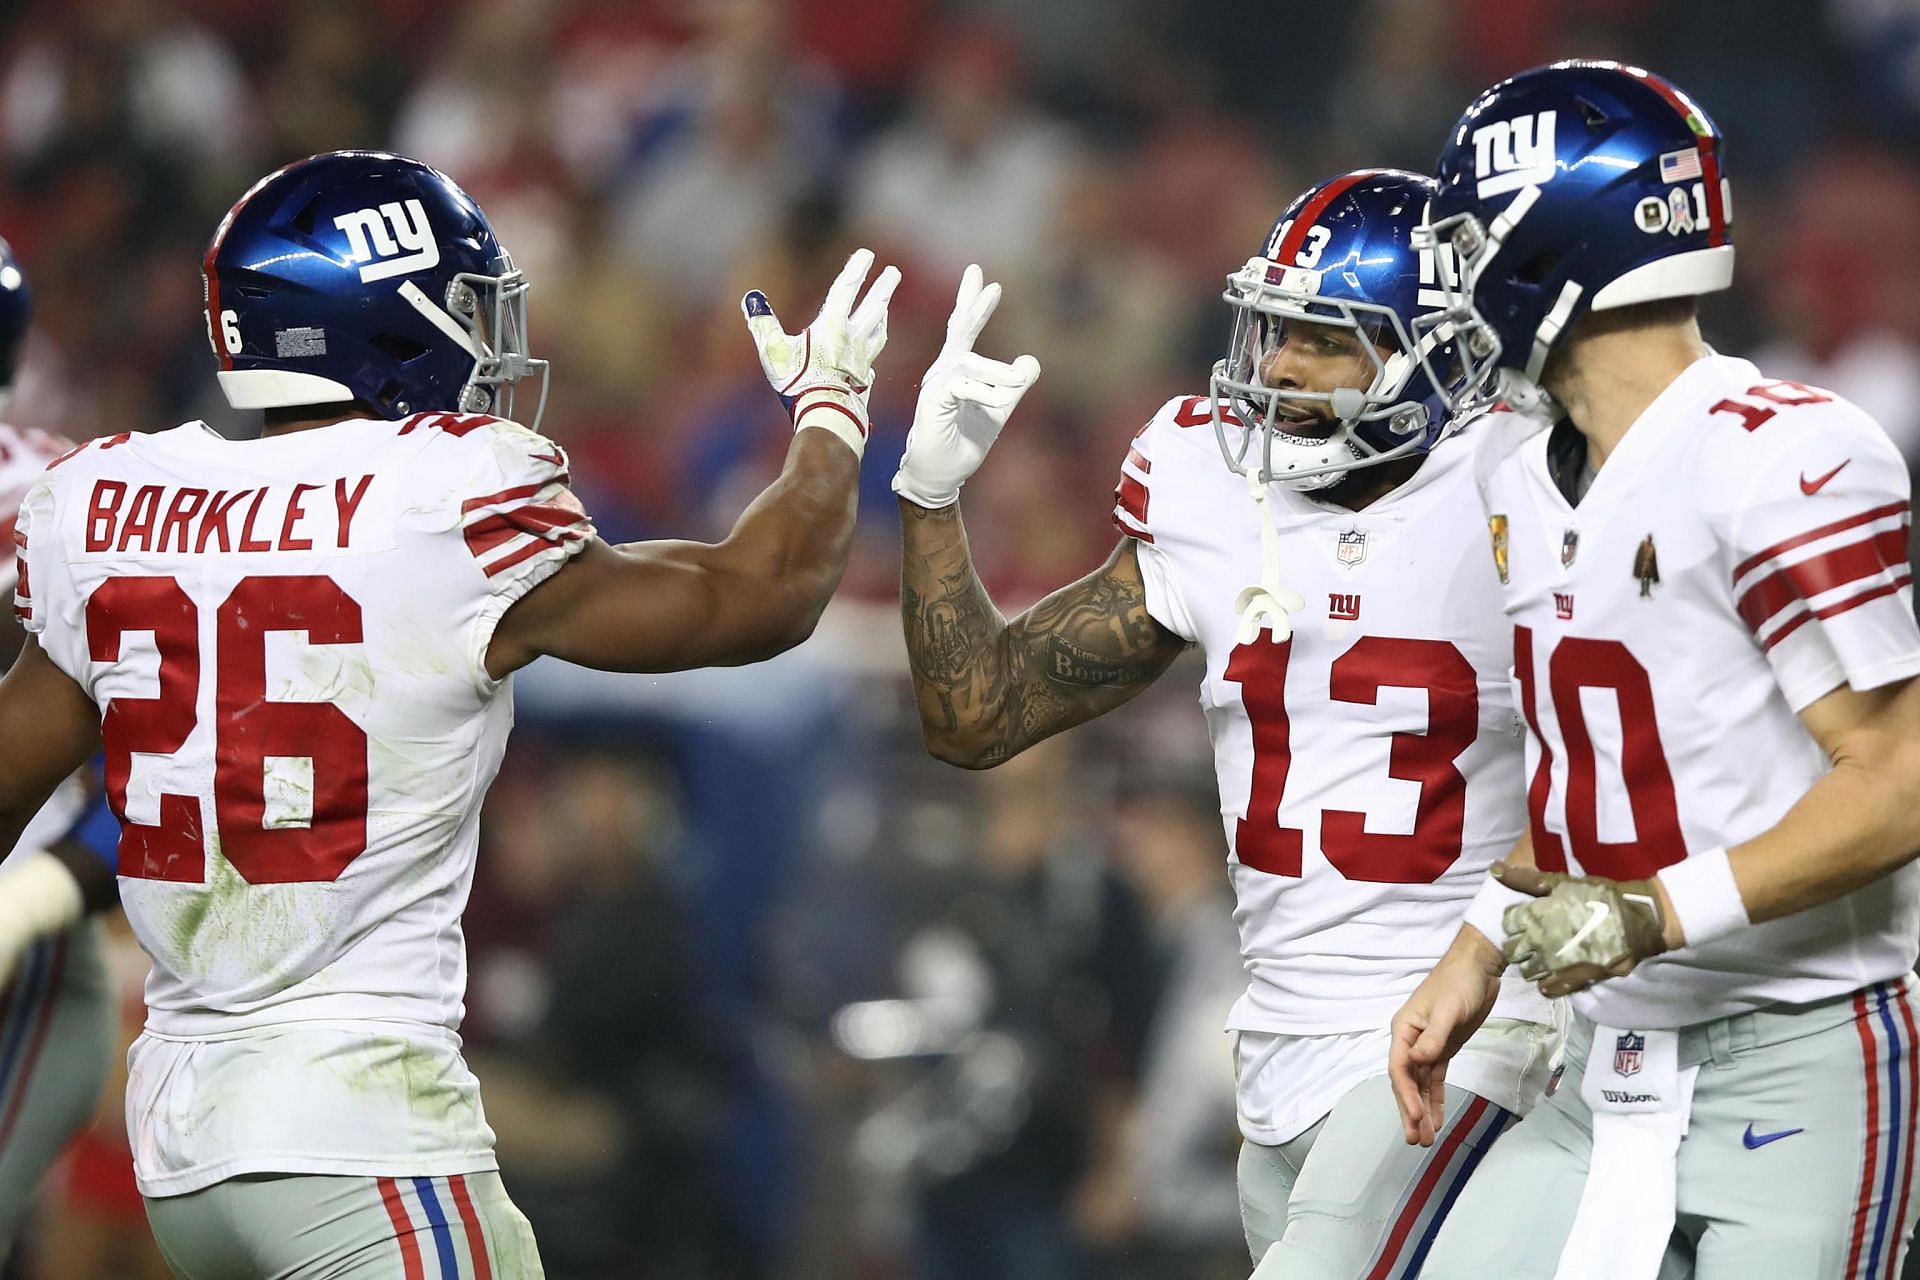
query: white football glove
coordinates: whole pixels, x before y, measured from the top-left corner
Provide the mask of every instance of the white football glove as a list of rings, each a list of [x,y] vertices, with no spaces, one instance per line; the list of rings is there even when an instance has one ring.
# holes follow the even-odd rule
[[[38,849],[22,853],[0,878],[0,989],[5,987],[27,946],[76,923],[85,915],[82,889],[71,871],[53,855]]]
[[[799,335],[786,334],[763,291],[752,290],[742,298],[742,309],[765,374],[793,418],[796,430],[820,426],[844,440],[861,457],[869,432],[867,401],[875,360],[887,339],[887,307],[901,277],[896,267],[886,267],[856,306],[854,301],[874,262],[874,254],[865,248],[855,251],[828,291],[817,318]]]
[[[956,502],[962,484],[977,470],[1013,411],[1040,374],[1039,362],[1027,354],[1008,364],[975,353],[972,347],[1000,301],[1001,285],[983,283],[983,271],[975,264],[964,271],[944,346],[922,380],[914,418],[900,466],[892,482],[893,492],[925,508],[943,508]]]

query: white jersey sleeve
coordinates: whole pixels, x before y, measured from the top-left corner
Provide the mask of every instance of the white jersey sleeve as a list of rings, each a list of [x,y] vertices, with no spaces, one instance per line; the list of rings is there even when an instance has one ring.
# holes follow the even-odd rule
[[[18,590],[24,559],[21,548],[26,540],[20,535],[19,515],[28,496],[49,466],[74,447],[69,442],[40,431],[22,429],[0,422],[0,588],[10,594]],[[16,603],[19,619],[31,631],[30,605]]]
[[[1913,615],[1909,558],[1909,480],[1904,461],[1879,426],[1856,407],[1836,399],[1795,406],[1792,431],[1759,432],[1740,442],[1752,450],[1765,449],[1728,518],[1726,536],[1736,608],[1765,653],[1789,705],[1797,712],[1842,683],[1863,691],[1920,673],[1920,630]]]
[[[453,495],[458,504],[454,512],[466,545],[486,583],[485,597],[471,621],[467,646],[471,668],[485,684],[484,656],[500,619],[513,604],[550,577],[591,542],[595,527],[569,486],[569,462],[563,450],[548,439],[514,422],[474,415],[454,420],[455,425],[439,427],[472,470],[464,487]]]
[[[1159,541],[1163,536],[1182,537],[1178,523],[1172,531],[1155,522],[1153,508],[1153,458],[1170,433],[1208,420],[1208,408],[1203,397],[1182,397],[1169,401],[1136,434],[1121,465],[1112,519],[1117,530],[1135,540],[1137,557],[1143,576],[1148,613],[1161,625],[1188,642],[1196,641],[1199,635],[1194,616],[1181,593],[1170,557]]]

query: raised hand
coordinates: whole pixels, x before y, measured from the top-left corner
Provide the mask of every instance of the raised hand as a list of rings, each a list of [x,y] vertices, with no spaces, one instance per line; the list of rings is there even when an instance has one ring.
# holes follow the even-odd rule
[[[901,276],[892,265],[883,270],[862,298],[858,296],[875,259],[870,249],[857,249],[830,287],[816,319],[799,334],[787,334],[764,293],[756,289],[743,296],[741,306],[764,373],[792,416],[796,430],[810,426],[828,429],[862,455],[869,432],[868,399],[874,364],[887,339],[887,307]]]
[[[923,378],[903,459],[891,485],[895,493],[923,507],[936,510],[954,504],[962,484],[976,471],[1020,400],[1038,378],[1041,366],[1030,354],[1007,364],[975,353],[972,347],[1000,301],[1001,285],[984,283],[981,268],[971,264],[963,273],[956,304],[948,322],[946,342]]]

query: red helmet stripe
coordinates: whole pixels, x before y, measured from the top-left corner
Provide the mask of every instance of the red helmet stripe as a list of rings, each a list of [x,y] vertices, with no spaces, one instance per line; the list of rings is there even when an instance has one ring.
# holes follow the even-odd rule
[[[1704,125],[1707,118],[1690,99],[1669,81],[1650,72],[1642,72],[1645,82],[1674,109],[1693,135],[1696,147],[1699,152],[1708,213],[1709,245],[1718,246],[1728,243],[1728,227],[1717,148],[1719,139],[1715,133],[1696,131],[1693,122],[1697,119]]]
[[[211,341],[222,370],[233,369],[232,352],[227,350],[224,329],[220,322],[219,285],[215,270],[215,260],[233,223],[257,192],[291,168],[308,161],[302,160],[285,165],[255,182],[228,211],[216,229],[203,260],[203,274],[206,290],[207,314]]]
[[[215,260],[223,239],[228,223],[223,222],[210,245],[203,260],[207,314],[210,339],[222,370],[231,370],[233,366],[232,355],[227,351],[223,329],[219,317],[220,309],[219,286],[215,268]]]
[[[1307,232],[1332,202],[1361,181],[1386,171],[1377,168],[1353,172],[1331,180],[1304,205],[1293,221],[1281,243],[1274,252],[1271,259],[1285,265],[1291,265],[1302,248]]]
[[[1720,164],[1717,154],[1716,139],[1710,136],[1699,137],[1702,168],[1702,180],[1704,185],[1708,212],[1710,246],[1719,246],[1728,243],[1729,222],[1726,214]]]

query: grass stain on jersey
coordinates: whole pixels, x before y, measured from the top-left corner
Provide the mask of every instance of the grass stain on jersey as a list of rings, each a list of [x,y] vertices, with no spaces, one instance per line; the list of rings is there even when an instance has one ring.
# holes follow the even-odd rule
[[[206,860],[208,877],[203,887],[178,904],[168,932],[174,966],[197,979],[196,984],[217,999],[259,1000],[277,994],[307,979],[328,959],[318,944],[334,927],[335,907],[330,884],[251,884],[225,859],[217,833],[209,839]]]
[[[344,1067],[342,1078],[348,1088],[361,1093],[403,1099],[409,1112],[446,1121],[458,1111],[474,1112],[478,1096],[464,1085],[460,1074],[449,1070],[454,1055],[438,1053],[427,1047],[399,1037],[371,1037]]]

